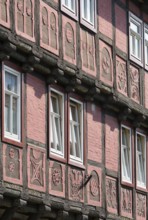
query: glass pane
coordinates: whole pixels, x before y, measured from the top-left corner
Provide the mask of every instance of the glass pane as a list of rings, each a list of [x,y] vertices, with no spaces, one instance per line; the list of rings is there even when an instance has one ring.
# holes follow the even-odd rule
[[[17,123],[18,117],[17,119],[18,112],[17,108],[18,104],[18,99],[13,97],[13,134],[17,134],[17,127],[18,121]]]
[[[61,133],[60,122],[59,118],[56,118],[55,116],[55,137],[56,149],[60,151],[61,151]]]
[[[86,18],[86,20],[88,16],[87,15],[87,9],[88,5],[87,0],[83,0],[83,4],[84,18]]]
[[[79,135],[79,131],[80,133],[78,126],[74,126],[75,140],[75,145],[76,153],[76,157],[81,158],[80,155],[80,146]]]
[[[58,102],[57,97],[53,96],[51,96],[52,105],[52,109],[51,110],[56,113],[59,113],[58,104]]]
[[[94,0],[90,0],[90,22],[94,24],[94,11],[95,9],[94,4]]]
[[[6,94],[5,95],[5,130],[9,132],[10,132],[10,96]]]
[[[73,138],[74,140],[73,135],[73,125],[71,121],[70,126],[70,155],[74,155],[74,151]]]
[[[51,148],[54,148],[54,144],[53,139],[54,141],[53,136],[53,123],[54,119],[53,118],[53,114],[51,114],[51,118],[50,127],[50,136]]]
[[[14,75],[6,71],[5,76],[5,89],[12,92],[17,93],[17,76]]]
[[[71,112],[70,110],[71,114],[71,119],[72,121],[76,121],[76,107],[72,105],[70,106]]]
[[[131,26],[130,26],[132,30],[136,32],[136,33],[140,33],[140,29],[139,26],[132,22],[131,21]]]
[[[148,33],[146,31],[145,33],[145,40],[147,40],[148,42]]]

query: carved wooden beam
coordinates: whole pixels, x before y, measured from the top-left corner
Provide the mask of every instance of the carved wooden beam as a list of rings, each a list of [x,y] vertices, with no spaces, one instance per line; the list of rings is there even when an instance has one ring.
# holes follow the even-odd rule
[[[59,211],[57,215],[57,216],[56,220],[69,220],[69,213],[66,211]]]
[[[124,108],[120,113],[118,117],[119,121],[126,121],[126,120],[131,113],[132,112],[130,108]]]
[[[135,116],[135,118],[133,122],[133,126],[137,128],[141,127],[142,124],[145,120],[146,122],[146,116],[142,115],[137,115],[139,116]]]

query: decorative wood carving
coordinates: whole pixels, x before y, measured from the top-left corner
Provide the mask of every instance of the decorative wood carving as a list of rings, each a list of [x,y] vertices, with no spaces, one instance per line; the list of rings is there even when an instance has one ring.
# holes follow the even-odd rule
[[[74,169],[70,169],[69,174],[69,192],[70,196],[69,194],[70,199],[74,200],[75,201],[83,201],[83,188],[81,188],[81,187],[83,180],[83,172],[79,170]]]
[[[137,199],[136,202],[137,212],[136,212],[138,217],[136,218],[139,219],[146,219],[146,196],[141,194],[137,193],[137,197],[136,195]]]
[[[8,182],[14,183],[22,185],[22,150],[14,147],[13,146],[9,146],[5,144],[3,146],[3,166],[4,180]]]
[[[64,197],[65,197],[65,165],[57,163],[58,162],[50,161],[49,174],[49,193],[57,196]]]
[[[34,0],[16,0],[15,7],[15,18],[16,22],[15,23],[16,27],[16,31],[18,35],[22,35],[21,36],[26,38],[32,41],[35,41],[34,36]]]
[[[113,213],[117,213],[117,184],[115,179],[111,178],[107,177],[109,178],[106,178],[106,193],[107,207],[108,211]]]
[[[100,189],[101,191],[100,186],[101,188],[100,184],[100,180],[98,175],[96,171],[92,171],[91,173],[92,177],[90,180],[90,197],[91,199],[96,201],[100,201]]]
[[[74,59],[75,55],[75,50],[74,48],[75,44],[74,39],[74,31],[72,26],[68,21],[65,27],[65,43],[66,55],[71,58]]]
[[[41,36],[40,43],[43,48],[48,50],[57,55],[59,54],[58,36],[58,13],[52,8],[46,4],[42,1],[41,0],[40,9],[40,34]]]
[[[128,217],[132,217],[132,190],[127,189],[123,188],[121,190],[121,211],[123,216]]]
[[[62,16],[62,23],[63,39],[63,47],[64,59],[65,59],[71,63],[74,64],[76,64],[76,23],[73,21],[69,19],[64,16]]]
[[[82,69],[88,73],[92,75],[96,76],[96,70],[95,53],[95,49],[94,36],[83,30],[81,30],[81,49],[82,65]]]
[[[9,28],[10,26],[10,14],[9,10],[10,0],[0,0],[0,24],[4,25],[4,26]]]
[[[100,41],[100,77],[101,81],[102,81],[106,84],[110,85],[111,87],[113,84],[113,71],[112,56],[111,47],[106,44],[102,41]]]
[[[118,91],[119,91],[125,95],[127,95],[127,82],[126,67],[126,62],[121,59],[118,57],[116,57],[116,69],[117,81],[116,79],[117,83],[117,87]]]
[[[130,66],[130,84],[131,94],[131,98],[135,101],[139,103],[140,101],[140,90],[139,86],[140,88],[139,82],[140,84],[139,73],[138,69],[134,68],[136,67]]]
[[[91,166],[89,164],[88,169],[88,176],[92,176],[91,177],[87,184],[87,188],[88,204],[95,206],[101,206],[101,169],[93,166]]]
[[[29,163],[28,170],[28,184],[29,188],[35,189],[40,191],[44,191],[45,189],[45,154],[44,149],[41,149],[37,147],[34,147],[28,146],[28,165]]]

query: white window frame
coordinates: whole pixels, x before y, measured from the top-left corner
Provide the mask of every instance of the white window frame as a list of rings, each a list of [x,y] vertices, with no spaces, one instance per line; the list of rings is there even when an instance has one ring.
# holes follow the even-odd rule
[[[132,152],[131,137],[131,128],[127,127],[128,126],[121,125],[121,167],[122,177],[122,181],[125,182],[132,183]],[[122,133],[122,129],[126,129],[129,133],[128,142],[129,142],[128,145],[129,146],[123,145],[122,140],[123,140]],[[125,149],[129,150],[127,151],[129,155],[128,154],[129,158],[129,168],[127,167],[126,166],[125,156],[124,151]],[[126,175],[124,175],[124,174],[124,169],[126,173]]]
[[[138,64],[142,66],[143,64],[143,36],[143,24],[142,20],[140,20],[137,16],[136,17],[133,13],[129,12],[129,47],[130,59]],[[139,50],[140,56],[139,58],[136,54],[132,53],[132,45],[133,41],[132,41],[131,37],[134,37],[134,39],[139,41]],[[139,26],[140,33],[135,32],[131,27],[131,23],[135,24],[138,28]],[[137,50],[138,52],[138,49]]]
[[[136,132],[136,169],[137,173],[136,171],[137,175],[137,186],[139,187],[146,188],[146,136],[138,132]],[[142,150],[143,152],[138,151],[138,147],[137,138],[138,135],[142,137],[143,139],[143,143],[142,148],[143,148]],[[139,156],[142,156],[143,160],[144,158],[143,165],[144,177],[143,175],[144,180],[142,180],[142,174],[141,170],[142,172],[140,165]],[[139,172],[140,176],[139,178],[138,174]],[[140,177],[140,181],[139,179]]]
[[[80,12],[81,10],[80,16],[80,20],[83,25],[90,29],[94,32],[96,33],[97,31],[97,5],[96,0],[80,0]],[[91,10],[90,7],[87,7],[87,15],[89,16],[85,17],[84,14],[84,4],[86,4],[90,6],[90,1],[93,1],[92,6],[94,9],[95,10]],[[90,11],[93,13],[93,22],[90,21],[90,16],[91,18]]]
[[[70,16],[76,20],[78,20],[78,0],[61,0],[61,9],[62,11]],[[73,1],[74,5],[74,11],[70,6],[69,8],[70,4],[71,1]],[[69,5],[66,5],[65,1],[67,1],[67,4]]]
[[[50,149],[50,153],[54,155],[56,155],[60,157],[64,158],[64,149],[65,151],[64,146],[64,95],[63,93],[56,90],[52,88],[49,88],[50,93],[50,97],[49,104],[50,104],[49,109],[50,109],[49,116],[50,120],[49,118],[50,123],[49,128]],[[52,131],[51,130],[51,125],[53,126],[55,125],[52,125],[52,115],[51,117],[52,113],[54,117],[55,114],[55,118],[56,117],[56,113],[52,112],[51,111],[51,97],[53,96],[57,97],[56,96],[61,98],[61,103],[57,103],[59,104],[59,111],[60,113],[61,111],[61,116],[59,112],[59,115],[57,115],[58,118],[61,118],[59,119],[60,121],[60,127],[59,127],[61,135],[60,140],[61,138],[61,150],[55,149],[51,147],[51,132],[54,132]]]
[[[82,164],[83,164],[83,153],[84,155],[83,149],[84,151],[83,146],[83,110],[84,112],[83,107],[83,103],[75,99],[71,98],[70,97],[69,110],[69,146],[72,138],[73,140],[74,138],[75,137],[71,137],[71,133],[75,132],[74,131],[73,126],[75,125],[79,126],[79,132],[78,136],[79,134],[80,153],[80,157],[77,157],[76,154],[76,150],[74,148],[74,144],[72,140],[73,150],[75,151],[75,155],[71,155],[71,153],[69,149],[70,155],[70,160],[74,162],[76,162]],[[76,108],[78,108],[79,119],[78,123],[74,121],[72,121],[70,117],[71,105],[76,106]],[[71,127],[72,125],[72,128]]]
[[[4,137],[18,142],[21,142],[21,73],[5,65],[4,66],[4,83],[3,81],[4,89],[4,107],[3,105],[4,111]],[[17,90],[18,88],[17,94],[14,93],[10,91],[6,90],[5,85],[5,73],[7,72],[17,77]],[[10,96],[10,128],[10,132],[6,131],[5,118],[5,94],[11,95]],[[13,131],[13,125],[12,118],[13,120],[12,113],[12,98],[14,97],[18,99],[17,110],[17,134],[14,134]]]
[[[145,39],[145,33],[147,33],[148,35],[148,25],[146,24],[144,24],[144,48],[145,62],[145,67],[148,71],[148,40]]]

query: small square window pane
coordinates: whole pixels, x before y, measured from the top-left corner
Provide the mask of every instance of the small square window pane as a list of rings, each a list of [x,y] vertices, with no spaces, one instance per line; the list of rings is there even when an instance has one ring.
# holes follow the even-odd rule
[[[17,76],[15,76],[15,75],[10,73],[6,71],[5,76],[5,89],[12,92],[17,93]]]
[[[139,26],[132,22],[131,23],[131,28],[134,32],[139,33],[140,33],[140,29]]]

